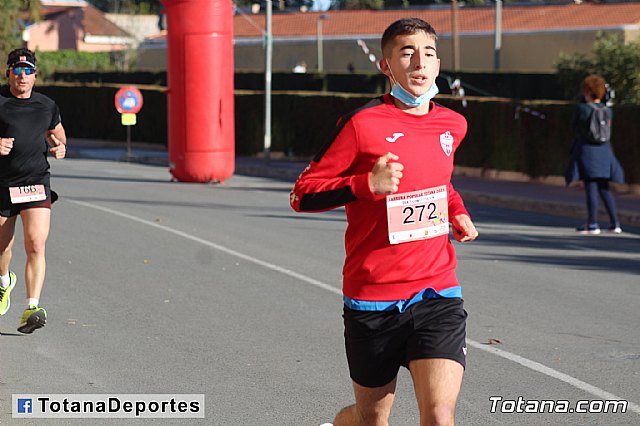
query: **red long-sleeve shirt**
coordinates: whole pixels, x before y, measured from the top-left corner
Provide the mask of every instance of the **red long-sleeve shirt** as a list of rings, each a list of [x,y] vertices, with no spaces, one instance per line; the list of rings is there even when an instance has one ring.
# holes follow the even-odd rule
[[[345,235],[346,258],[343,270],[343,294],[352,299],[375,301],[405,300],[428,287],[438,291],[459,285],[455,272],[456,261],[455,250],[447,235],[399,244],[390,244],[388,231],[386,197],[372,193],[369,186],[369,175],[377,159],[389,152],[397,155],[404,168],[397,194],[446,185],[447,189],[449,217],[467,213],[461,198],[450,183],[453,167],[453,154],[466,134],[467,124],[463,116],[432,102],[429,113],[421,116],[405,113],[394,105],[388,94],[341,118],[332,138],[299,177],[291,193],[291,207],[298,212],[324,211],[345,205],[348,225]]]

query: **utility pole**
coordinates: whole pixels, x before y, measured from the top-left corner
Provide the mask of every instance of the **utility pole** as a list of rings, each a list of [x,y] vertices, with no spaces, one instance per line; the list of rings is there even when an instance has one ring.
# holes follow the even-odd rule
[[[329,18],[329,15],[325,14],[320,14],[317,19],[316,35],[317,49],[317,69],[318,73],[324,73],[324,66],[323,43],[323,21]]]
[[[265,94],[264,139],[264,161],[268,163],[270,161],[271,141],[271,106],[272,72],[272,0],[266,0],[266,12],[265,35]]]
[[[452,0],[451,6],[452,8],[452,65],[455,72],[459,71],[460,67],[460,49],[458,29],[458,0]]]
[[[498,71],[500,68],[500,59],[502,36],[502,0],[496,0],[495,25],[495,33],[494,56],[494,71]]]

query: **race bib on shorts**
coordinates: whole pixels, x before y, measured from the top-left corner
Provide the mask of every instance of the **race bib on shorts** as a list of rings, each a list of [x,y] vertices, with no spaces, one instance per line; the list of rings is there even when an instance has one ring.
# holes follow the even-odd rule
[[[386,200],[389,237],[390,244],[397,244],[412,241],[426,239],[448,234],[449,228],[447,191],[446,185],[405,193],[389,195]]]
[[[47,196],[46,194],[44,185],[39,184],[37,185],[30,185],[14,187],[9,187],[11,202],[14,204],[24,203],[37,201],[41,201],[46,200]]]

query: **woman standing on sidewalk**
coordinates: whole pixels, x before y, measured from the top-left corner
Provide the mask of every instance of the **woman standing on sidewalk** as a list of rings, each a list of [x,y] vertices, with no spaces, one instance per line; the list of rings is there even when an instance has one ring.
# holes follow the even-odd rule
[[[602,200],[610,219],[609,232],[622,233],[616,209],[616,204],[609,186],[609,180],[620,184],[624,183],[624,172],[613,152],[609,137],[611,125],[612,110],[603,101],[606,91],[605,79],[597,75],[590,75],[583,80],[582,87],[583,101],[578,104],[572,120],[572,125],[575,135],[571,149],[571,160],[565,176],[567,185],[576,180],[582,180],[585,188],[588,214],[587,222],[575,231],[586,234],[600,234],[600,228],[598,222],[598,194]],[[594,141],[594,126],[599,127],[591,122],[594,115],[605,118],[606,123],[601,123],[604,129],[602,136]]]

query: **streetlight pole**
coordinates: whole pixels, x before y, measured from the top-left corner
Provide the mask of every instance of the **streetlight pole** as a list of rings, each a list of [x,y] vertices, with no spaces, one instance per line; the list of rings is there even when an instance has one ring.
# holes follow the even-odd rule
[[[494,71],[498,71],[500,68],[500,59],[502,36],[502,30],[501,26],[502,20],[502,0],[496,0],[495,25],[495,33],[494,56]]]
[[[265,45],[265,110],[264,125],[265,129],[264,140],[264,162],[270,162],[271,138],[271,100],[272,78],[272,50],[273,46],[272,41],[272,0],[266,0]]]
[[[330,15],[324,14],[320,14],[317,19],[317,67],[318,73],[322,73],[324,71],[323,58],[323,35],[322,31],[323,27],[322,21],[328,19]]]
[[[459,71],[460,67],[460,49],[458,27],[458,0],[452,0],[451,4],[452,12],[452,65],[455,72]]]

